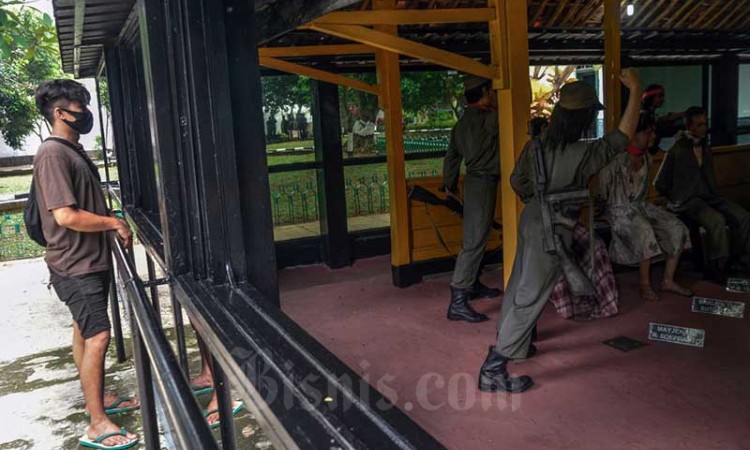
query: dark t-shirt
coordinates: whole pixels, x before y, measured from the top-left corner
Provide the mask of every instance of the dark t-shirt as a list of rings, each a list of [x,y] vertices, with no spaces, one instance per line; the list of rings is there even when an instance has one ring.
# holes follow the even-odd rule
[[[43,232],[47,243],[45,259],[50,270],[62,276],[76,276],[107,270],[111,267],[109,246],[104,232],[87,233],[75,231],[58,225],[51,210],[68,206],[84,210],[100,215],[107,215],[108,211],[99,181],[81,155],[59,142],[49,140],[42,143],[34,159],[34,176],[38,206],[40,211]]]

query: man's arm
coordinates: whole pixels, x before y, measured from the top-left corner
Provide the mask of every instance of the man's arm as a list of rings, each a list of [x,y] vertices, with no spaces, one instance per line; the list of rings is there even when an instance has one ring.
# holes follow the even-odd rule
[[[78,232],[83,232],[90,233],[108,231],[116,231],[123,245],[127,247],[130,246],[132,239],[132,233],[128,224],[125,220],[114,217],[102,216],[80,209],[69,206],[52,209],[54,218],[58,225]]]

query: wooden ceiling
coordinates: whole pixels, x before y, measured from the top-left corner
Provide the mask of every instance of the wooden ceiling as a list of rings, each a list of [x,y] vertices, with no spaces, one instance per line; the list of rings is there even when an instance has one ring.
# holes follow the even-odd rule
[[[750,30],[750,1],[746,0],[621,0],[622,22],[623,29],[684,30]],[[603,0],[528,0],[529,28],[598,28],[602,27],[603,9]],[[396,5],[400,9],[429,9],[485,7],[487,2],[483,0],[399,0]],[[371,9],[371,0],[366,0],[356,5],[356,9]],[[630,17],[627,13],[628,4],[633,6],[633,13]]]

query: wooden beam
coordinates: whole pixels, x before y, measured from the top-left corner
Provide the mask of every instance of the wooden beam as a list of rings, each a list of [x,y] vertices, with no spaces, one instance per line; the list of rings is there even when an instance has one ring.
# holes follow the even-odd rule
[[[663,29],[669,29],[674,22],[676,20],[682,16],[684,12],[690,5],[694,0],[685,0],[681,7],[677,10],[664,25]]]
[[[579,1],[573,4],[572,4],[564,18],[559,26],[565,27],[569,27],[574,25],[571,21],[575,22],[573,19],[576,14],[578,13],[581,8],[586,6],[583,1]]]
[[[568,3],[568,0],[558,0],[557,8],[555,10],[551,18],[547,21],[546,26],[549,27],[553,27],[557,25],[555,23]]]
[[[494,18],[495,11],[488,8],[460,8],[456,9],[396,10],[351,11],[333,12],[315,19],[314,22],[321,24],[360,25],[399,25],[422,24],[446,24],[455,23],[488,22]]]
[[[506,287],[512,271],[518,244],[520,214],[524,206],[510,185],[510,176],[527,140],[527,126],[530,114],[531,92],[529,77],[529,63],[527,1],[521,0],[489,0],[487,5],[496,8],[498,19],[490,23],[490,46],[493,65],[507,66],[507,73],[503,85],[493,84],[498,91],[499,123],[499,144],[501,177],[500,188],[503,229],[502,234],[504,282]]]
[[[297,75],[307,76],[314,79],[330,83],[349,87],[353,89],[363,91],[375,95],[379,95],[379,90],[378,86],[374,86],[355,79],[321,70],[271,57],[264,56],[260,56],[259,61],[260,65],[277,70]]]
[[[593,0],[582,13],[579,18],[575,23],[575,26],[584,26],[593,15],[602,5],[601,0]]]
[[[742,12],[735,14],[731,20],[726,24],[726,29],[733,29],[735,26],[743,23],[743,20],[746,20],[750,12],[750,4],[746,4],[745,8]]]
[[[728,25],[734,21],[737,20],[737,16],[742,16],[742,12],[738,13],[740,14],[728,14],[723,17],[716,25],[715,30],[722,30],[728,28]],[[750,8],[744,11],[747,12]]]
[[[667,6],[662,6],[662,8],[657,7],[653,7],[648,10],[645,14],[638,15],[637,20],[633,21],[634,22],[628,24],[629,27],[644,27],[647,22],[658,12],[662,9],[670,8]],[[660,5],[665,5],[664,3],[660,3]]]
[[[605,63],[603,69],[605,97],[605,130],[610,131],[614,129],[619,122],[621,111],[621,90],[619,77],[621,73],[621,9],[619,0],[604,0],[605,11],[604,13]]]
[[[374,53],[375,49],[366,45],[354,44],[345,44],[341,45],[302,46],[290,47],[261,47],[257,49],[260,56],[277,57],[293,57],[316,56],[353,55]]]
[[[376,52],[376,68],[379,85],[381,86],[380,103],[384,111],[384,118],[386,133],[386,147],[390,213],[391,247],[391,263],[394,268],[407,265],[412,262],[412,242],[408,206],[403,135],[403,119],[401,89],[399,56],[395,53],[382,48]],[[373,0],[373,10],[390,10],[395,8],[396,0]],[[396,25],[380,25],[373,32],[387,36],[396,35],[398,31]],[[401,285],[399,281],[394,279],[394,284]]]
[[[634,12],[633,16],[629,18],[626,27],[633,27],[637,21],[645,15],[649,15],[658,9],[653,7],[652,8],[654,0],[644,0],[646,1],[638,4],[633,3],[634,9],[637,8]]]
[[[721,3],[719,0],[714,0],[711,5],[704,9],[698,17],[692,24],[688,24],[686,28],[697,28],[704,29],[706,28],[705,24],[702,24],[705,18],[715,10]]]
[[[683,28],[683,26],[688,19],[690,19],[696,10],[697,10],[704,5],[699,1],[674,25],[674,28],[677,29]]]
[[[654,27],[658,27],[658,23],[666,16],[672,11],[677,4],[679,0],[672,0],[668,7],[664,7],[662,11],[659,14],[651,23]],[[641,27],[649,27],[648,22],[646,24],[647,18],[643,18],[645,19],[638,25]]]
[[[715,24],[717,20],[722,18],[726,16],[731,16],[731,14],[728,14],[729,10],[734,6],[735,6],[731,0],[724,0],[724,6],[719,10],[705,23],[704,28],[709,29]]]
[[[408,56],[489,79],[495,78],[491,68],[473,59],[412,41],[393,35],[361,26],[320,24],[313,22],[300,28],[308,29],[350,40],[391,52]]]
[[[74,54],[74,78],[80,78],[80,53],[81,49],[85,17],[85,0],[75,0],[74,11],[74,46],[73,50]]]
[[[532,19],[531,20],[531,24],[532,24],[539,20],[542,16],[549,2],[549,0],[543,0],[541,4],[537,9]]]

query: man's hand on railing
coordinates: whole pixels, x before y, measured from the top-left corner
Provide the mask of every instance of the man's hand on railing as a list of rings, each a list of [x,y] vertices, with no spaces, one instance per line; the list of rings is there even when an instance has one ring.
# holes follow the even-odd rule
[[[114,229],[117,233],[118,237],[125,248],[130,248],[132,241],[132,232],[130,228],[128,223],[123,219],[118,218],[118,226]]]

